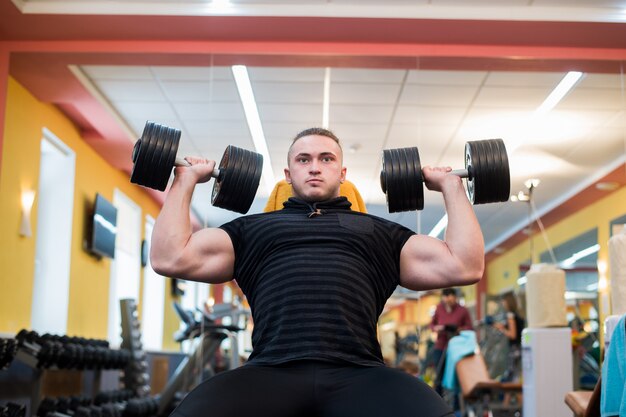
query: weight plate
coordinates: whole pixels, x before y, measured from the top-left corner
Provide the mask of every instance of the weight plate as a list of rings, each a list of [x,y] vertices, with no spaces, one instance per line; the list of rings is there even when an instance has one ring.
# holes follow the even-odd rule
[[[475,196],[476,172],[476,168],[474,158],[474,142],[467,142],[465,146],[465,168],[472,174],[468,176],[466,186],[467,184],[467,193],[469,200],[473,205],[475,201]]]
[[[244,165],[249,166],[250,167],[243,186],[239,194],[239,200],[236,211],[245,214],[249,209],[253,201],[257,191],[262,173],[263,163],[263,158],[260,154],[247,150],[243,150],[244,154]]]
[[[489,172],[489,176],[492,186],[490,187],[489,202],[495,202],[499,201],[503,184],[502,177],[498,174],[498,170],[502,163],[497,145],[496,140],[493,139],[488,141],[491,158],[493,162],[490,168]]]
[[[238,164],[236,169],[237,175],[237,180],[232,195],[232,204],[233,210],[240,211],[244,200],[246,199],[247,187],[249,187],[250,177],[254,168],[250,163],[247,150],[239,149]]]
[[[423,178],[420,159],[418,150],[417,146],[409,149],[410,161],[413,165],[409,167],[411,173],[415,176],[413,186],[415,191],[416,201],[414,209],[418,210],[422,210],[424,207],[424,195]]]
[[[164,191],[167,185],[176,156],[181,132],[176,129],[161,125],[148,121],[145,126],[141,137],[135,144],[132,157],[134,163],[133,170],[131,174],[131,182],[147,187]]]
[[[147,155],[145,161],[147,165],[145,167],[146,181],[146,185],[152,188],[157,188],[159,176],[159,160],[162,154],[164,142],[164,139],[166,128],[163,126],[155,124],[149,141],[151,154],[149,159]]]
[[[149,132],[152,128],[152,124],[146,123],[141,138],[137,140],[134,146],[132,155],[133,165],[133,169],[131,173],[131,182],[141,185],[145,185],[145,176],[144,172],[145,168],[145,164],[144,162],[148,145],[147,144],[148,140],[147,139]]]
[[[243,164],[243,150],[237,147],[232,146],[224,180],[221,189],[221,194],[223,197],[223,206],[219,206],[233,211],[237,209],[238,201],[238,195],[241,190],[247,169]]]
[[[242,167],[241,158],[241,149],[234,146],[230,146],[230,155],[227,166],[224,168],[226,170],[220,193],[222,197],[223,204],[222,206],[218,205],[220,207],[230,210],[234,209],[236,206],[236,202],[237,194],[241,186],[241,180],[240,176]]]
[[[494,144],[497,150],[496,151],[500,158],[500,164],[497,165],[496,176],[501,179],[500,187],[498,188],[499,192],[496,201],[500,202],[504,202],[509,200],[510,196],[510,170],[507,151],[504,141],[501,139],[494,139]]]
[[[489,178],[489,165],[488,161],[489,157],[488,150],[486,149],[488,145],[483,141],[477,141],[476,146],[475,153],[478,157],[480,162],[479,168],[477,173],[475,204],[483,204],[488,201],[489,189],[490,185]]]
[[[386,195],[388,210],[390,213],[403,211],[420,210],[423,208],[423,180],[419,155],[417,148],[412,147],[410,148],[401,148],[397,149],[383,150],[382,159],[382,168],[380,176],[381,187]]]
[[[162,126],[161,132],[163,132],[160,136],[163,140],[160,140],[160,150],[158,159],[156,159],[155,164],[153,168],[154,172],[154,179],[155,189],[164,190],[171,174],[172,165],[166,165],[170,159],[171,152],[174,152],[174,158],[177,151],[175,144],[175,140],[170,135],[177,130]]]
[[[170,177],[173,166],[174,167],[179,145],[181,135],[181,131],[177,129],[170,128],[164,127],[169,130],[170,134],[168,135],[171,140],[170,150],[166,155],[165,153],[166,158],[165,162],[159,167],[160,171],[163,175],[161,182],[158,189],[164,191],[166,187]]]
[[[221,193],[221,189],[223,184],[228,181],[228,174],[226,170],[229,160],[232,147],[233,146],[229,145],[224,152],[220,161],[218,168],[220,172],[219,178],[215,181],[213,186],[212,191],[211,201],[212,205],[219,207],[224,207],[223,204],[224,197]]]
[[[510,193],[510,176],[508,160],[504,143],[501,138],[486,140],[467,142],[465,150],[466,158],[466,168],[472,174],[468,177],[467,184],[467,190],[470,201],[474,204],[483,204],[487,203],[507,201]]]
[[[227,174],[231,177],[228,182],[228,188],[225,188],[227,184],[222,184],[220,194],[224,194],[226,198],[222,204],[224,208],[244,214],[247,213],[254,199],[259,185],[263,167],[263,156],[257,153],[239,148],[232,147],[231,154],[227,169]]]
[[[388,211],[392,213],[401,211],[400,204],[401,204],[400,200],[401,196],[399,195],[397,182],[398,180],[399,173],[397,169],[397,149],[392,149],[387,151],[386,160],[385,165],[387,169],[386,178],[387,176],[387,197]]]
[[[407,159],[408,159],[407,150],[406,148],[401,148],[398,153],[399,159],[399,167],[401,175],[401,178],[403,178],[403,183],[402,190],[403,188],[402,210],[405,211],[414,210],[415,203],[414,194],[413,184],[410,183],[410,178]]]

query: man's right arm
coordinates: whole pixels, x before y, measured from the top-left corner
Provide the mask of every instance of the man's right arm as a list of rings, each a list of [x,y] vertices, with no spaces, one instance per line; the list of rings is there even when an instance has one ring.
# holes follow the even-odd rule
[[[224,230],[216,228],[207,228],[193,233],[189,214],[192,194],[196,184],[205,182],[211,179],[210,175],[214,168],[215,162],[201,159],[187,158],[192,167],[176,167],[175,172],[175,178],[153,229],[150,258],[153,269],[161,275],[174,278],[215,283],[228,281],[232,279],[235,258],[232,243],[229,236]]]

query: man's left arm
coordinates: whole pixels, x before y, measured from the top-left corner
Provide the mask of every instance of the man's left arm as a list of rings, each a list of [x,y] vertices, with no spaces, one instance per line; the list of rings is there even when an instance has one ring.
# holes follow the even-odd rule
[[[422,171],[427,189],[442,192],[448,220],[444,241],[424,235],[413,235],[405,244],[400,255],[400,284],[408,289],[421,290],[469,285],[477,282],[481,279],[484,269],[484,244],[483,235],[473,209],[467,197],[460,176],[449,174],[450,168],[436,168],[424,167]]]

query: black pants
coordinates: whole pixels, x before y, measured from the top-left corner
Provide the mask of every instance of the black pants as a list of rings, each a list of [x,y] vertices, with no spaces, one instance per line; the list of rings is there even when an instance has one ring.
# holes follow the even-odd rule
[[[201,384],[192,391],[173,412],[171,416],[184,417],[208,416],[213,417],[408,417],[440,417],[453,415],[452,411],[430,387],[415,377],[398,370],[385,367],[369,367],[347,366],[321,362],[304,361],[274,366],[261,366],[247,365],[237,369],[219,374]]]

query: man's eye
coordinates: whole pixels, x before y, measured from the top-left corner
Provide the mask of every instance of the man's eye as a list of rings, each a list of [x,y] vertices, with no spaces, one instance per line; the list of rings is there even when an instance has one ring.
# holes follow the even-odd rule
[[[332,162],[333,160],[333,158],[331,157],[326,157],[322,158],[322,161],[325,162]]]
[[[307,163],[308,161],[308,159],[306,158],[300,158],[299,157],[298,162],[303,163]]]

